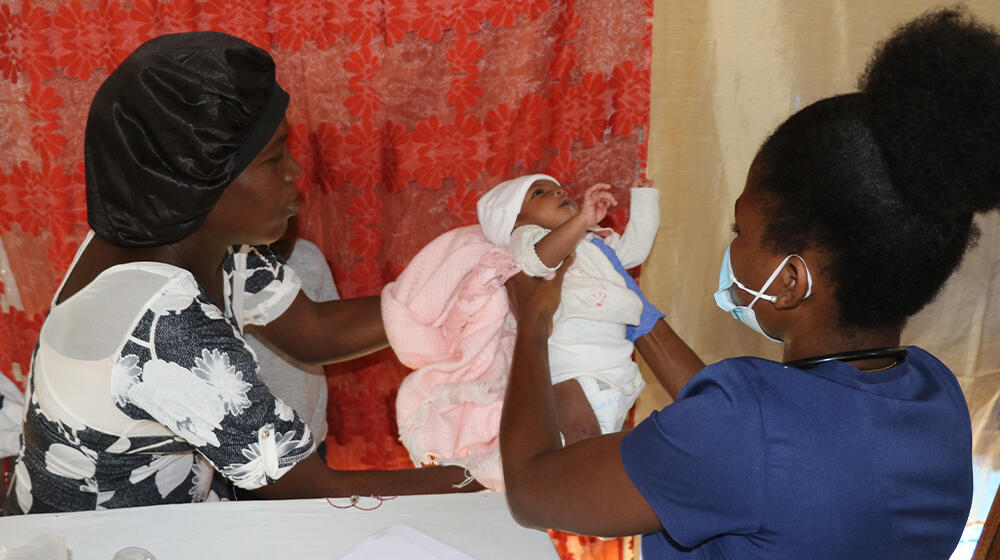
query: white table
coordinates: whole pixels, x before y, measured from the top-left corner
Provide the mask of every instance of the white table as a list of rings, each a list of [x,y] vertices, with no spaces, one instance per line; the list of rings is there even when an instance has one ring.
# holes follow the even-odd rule
[[[408,525],[478,560],[534,559],[554,560],[558,558],[547,533],[521,527],[511,518],[503,493],[477,493],[425,496],[403,496],[383,503],[377,510],[336,509],[323,499],[227,502],[171,505],[88,512],[0,517],[0,546],[22,546],[43,532],[64,537],[72,560],[110,560],[116,551],[128,546],[140,546],[152,552],[158,560],[202,558],[237,558],[244,560],[286,558],[311,558],[338,559],[367,537],[396,524]]]

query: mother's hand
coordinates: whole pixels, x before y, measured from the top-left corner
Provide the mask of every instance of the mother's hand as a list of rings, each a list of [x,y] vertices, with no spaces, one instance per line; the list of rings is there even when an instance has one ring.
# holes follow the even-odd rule
[[[552,317],[559,305],[563,279],[567,270],[575,258],[575,253],[565,259],[551,280],[529,276],[521,272],[506,281],[506,287],[509,299],[511,312],[518,321],[519,326],[528,322],[547,325],[547,332],[551,332],[551,323]]]

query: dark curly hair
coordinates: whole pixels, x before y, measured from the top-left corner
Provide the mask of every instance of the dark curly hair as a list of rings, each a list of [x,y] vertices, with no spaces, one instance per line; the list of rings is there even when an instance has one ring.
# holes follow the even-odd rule
[[[824,99],[799,111],[777,128],[762,146],[755,161],[756,183],[770,220],[764,237],[769,249],[793,254],[810,247],[826,256],[825,274],[834,283],[834,295],[840,306],[840,323],[846,327],[899,327],[934,298],[978,236],[972,215],[1000,207],[1000,38],[994,29],[978,22],[962,8],[932,11],[899,28],[889,39],[879,45],[859,81],[860,92]]]

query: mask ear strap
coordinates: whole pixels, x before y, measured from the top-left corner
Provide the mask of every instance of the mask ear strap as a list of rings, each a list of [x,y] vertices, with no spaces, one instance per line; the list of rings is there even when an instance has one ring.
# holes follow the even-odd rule
[[[729,264],[728,271],[729,278],[731,283],[746,292],[756,297],[746,306],[748,309],[752,307],[760,297],[768,298],[769,296],[748,288],[737,279],[732,269],[731,263],[727,262]]]
[[[778,297],[765,294],[766,289],[770,286],[780,273],[782,269],[792,256],[798,255],[788,255],[775,269],[758,292],[757,291],[747,288],[737,280],[731,272],[731,277],[736,285],[745,291],[756,297],[746,306],[750,309],[759,299],[763,299],[772,303],[776,301]]]

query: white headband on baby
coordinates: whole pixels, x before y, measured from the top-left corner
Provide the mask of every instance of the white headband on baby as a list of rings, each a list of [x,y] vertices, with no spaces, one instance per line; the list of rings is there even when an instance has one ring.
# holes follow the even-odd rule
[[[540,180],[549,180],[559,185],[558,181],[549,175],[541,174],[532,174],[505,181],[492,188],[477,201],[477,214],[480,225],[486,238],[497,246],[505,246],[509,243],[512,231],[523,202],[525,194],[533,183]]]

